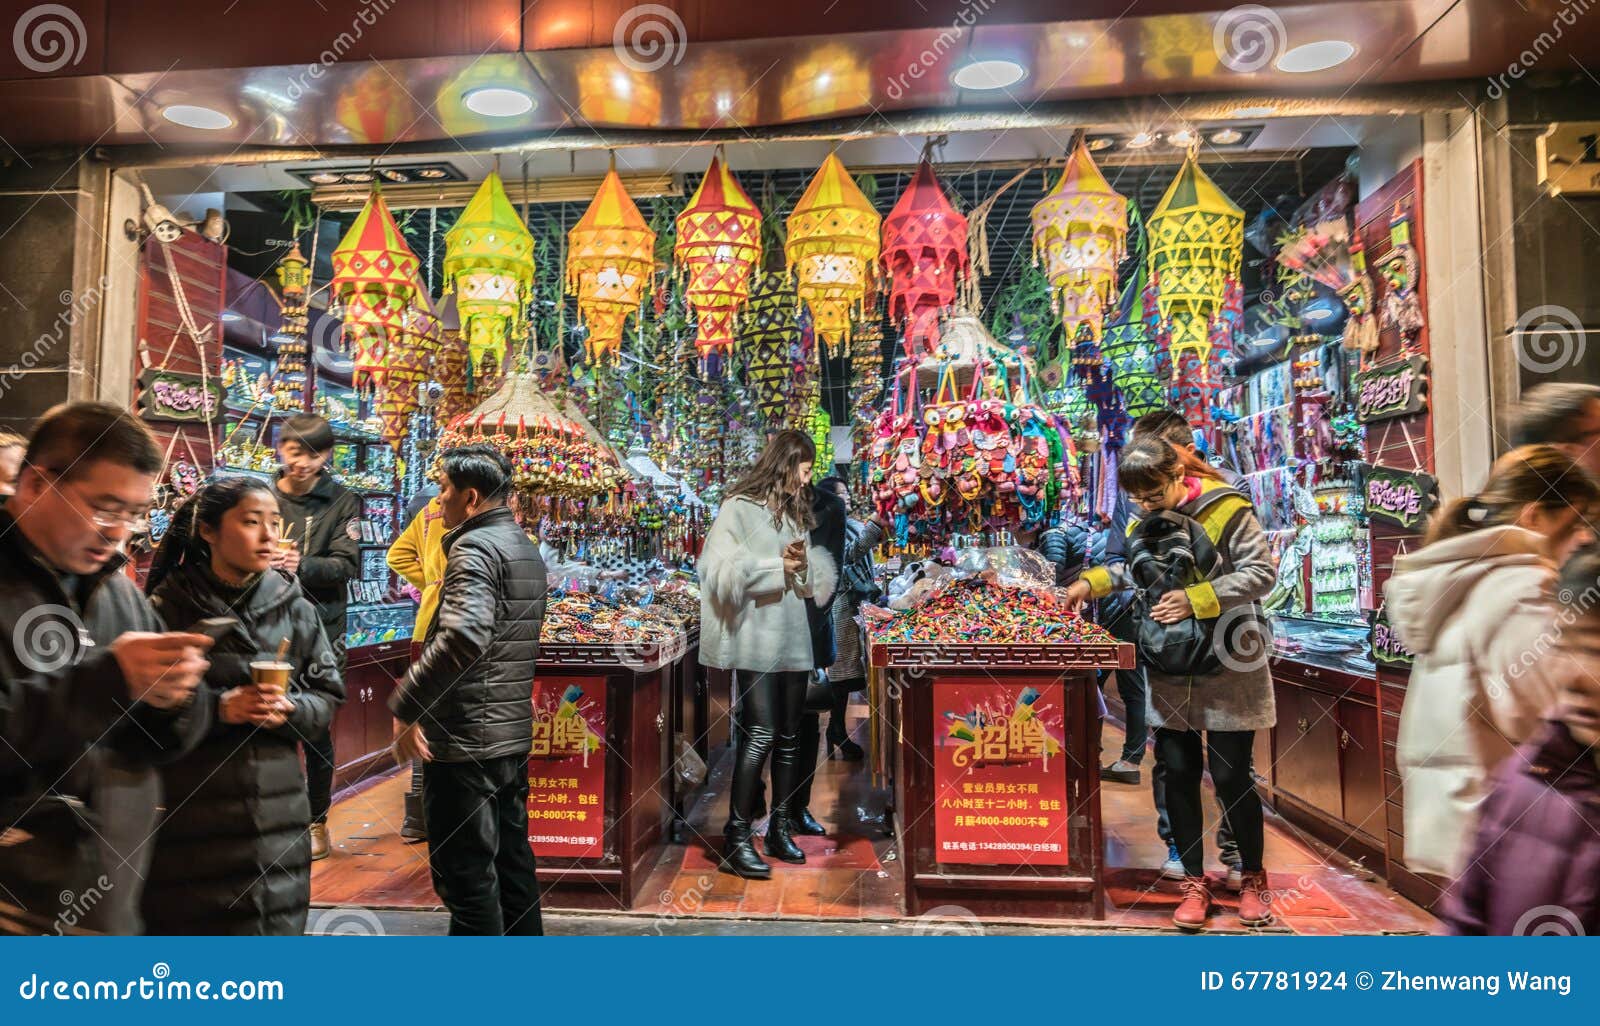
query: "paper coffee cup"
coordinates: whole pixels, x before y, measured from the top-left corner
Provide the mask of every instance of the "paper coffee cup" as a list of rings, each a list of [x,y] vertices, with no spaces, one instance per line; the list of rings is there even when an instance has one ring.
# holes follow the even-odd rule
[[[253,683],[259,686],[275,687],[281,692],[286,693],[290,674],[292,670],[292,664],[273,660],[257,660],[250,663]]]

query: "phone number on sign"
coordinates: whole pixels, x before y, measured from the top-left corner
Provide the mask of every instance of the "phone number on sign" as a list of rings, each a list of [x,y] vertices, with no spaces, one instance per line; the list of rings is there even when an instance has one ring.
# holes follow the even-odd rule
[[[1347,973],[1326,971],[1236,971],[1230,974],[1207,969],[1200,974],[1200,990],[1205,991],[1341,991],[1348,990],[1350,985]]]

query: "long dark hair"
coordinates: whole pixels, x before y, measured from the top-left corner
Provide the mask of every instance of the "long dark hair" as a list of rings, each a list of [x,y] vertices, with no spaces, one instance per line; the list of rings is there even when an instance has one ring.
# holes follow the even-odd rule
[[[171,524],[154,555],[145,586],[146,594],[153,594],[162,581],[183,565],[210,565],[211,551],[198,528],[202,524],[218,529],[225,514],[252,492],[272,493],[272,486],[262,479],[240,475],[234,475],[217,479],[205,485],[174,513]]]
[[[786,520],[803,530],[808,531],[815,527],[812,487],[809,481],[802,482],[799,488],[795,487],[795,470],[799,463],[816,460],[816,445],[807,433],[787,428],[773,436],[752,468],[727,491],[726,498],[744,497],[772,511],[775,526]]]
[[[1512,450],[1499,458],[1491,468],[1488,481],[1477,495],[1457,499],[1435,514],[1425,540],[1428,544],[1488,527],[1505,525],[1514,522],[1526,507],[1532,505],[1546,510],[1575,509],[1586,520],[1600,500],[1600,485],[1564,452],[1550,445],[1527,445]]]

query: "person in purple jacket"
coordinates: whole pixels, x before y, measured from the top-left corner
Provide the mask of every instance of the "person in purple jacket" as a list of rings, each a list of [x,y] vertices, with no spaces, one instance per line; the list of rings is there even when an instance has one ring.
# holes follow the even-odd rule
[[[1442,918],[1448,932],[1463,935],[1593,935],[1600,932],[1600,746],[1600,592],[1600,543],[1592,543],[1574,553],[1562,567],[1557,592],[1563,607],[1548,634],[1556,649],[1549,654],[1561,684],[1561,701],[1544,725],[1498,769],[1491,792],[1483,804],[1470,857],[1442,905]]]

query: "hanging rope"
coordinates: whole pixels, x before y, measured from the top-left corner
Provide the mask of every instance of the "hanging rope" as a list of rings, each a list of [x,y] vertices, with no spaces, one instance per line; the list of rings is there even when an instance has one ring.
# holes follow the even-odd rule
[[[960,284],[958,303],[976,315],[981,305],[979,281],[991,273],[987,229],[987,220],[999,198],[1029,173],[1046,165],[1047,161],[1041,160],[1028,164],[968,214],[968,252],[970,272]]]

